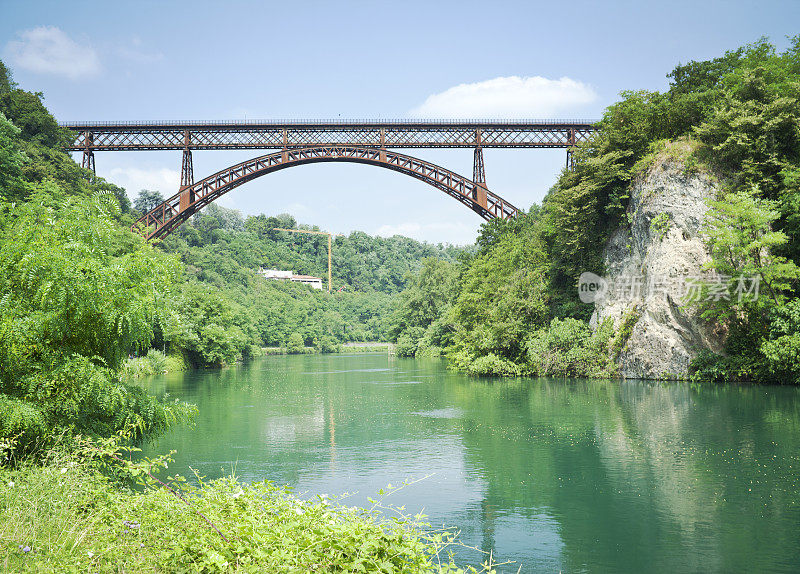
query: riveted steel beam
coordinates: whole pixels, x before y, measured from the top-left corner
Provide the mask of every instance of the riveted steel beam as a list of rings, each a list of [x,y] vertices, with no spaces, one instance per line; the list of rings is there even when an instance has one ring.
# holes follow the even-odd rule
[[[259,149],[285,149],[339,145],[384,148],[472,148],[476,146],[475,135],[479,129],[482,148],[568,148],[591,139],[598,129],[592,121],[468,121],[464,122],[432,121],[367,121],[361,122],[309,121],[301,122],[68,122],[60,124],[74,133],[75,138],[68,151],[83,151],[87,144],[86,138],[92,135],[91,146],[94,151],[182,150],[186,147],[186,133],[191,132],[190,150]]]

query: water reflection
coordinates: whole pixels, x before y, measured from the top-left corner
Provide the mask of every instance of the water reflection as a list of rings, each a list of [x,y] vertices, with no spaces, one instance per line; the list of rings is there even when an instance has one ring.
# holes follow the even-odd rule
[[[355,493],[348,503],[363,504],[383,486],[432,475],[393,496],[393,502],[415,512],[424,508],[434,525],[459,526],[465,541],[521,563],[524,571],[658,572],[709,571],[797,571],[800,560],[800,491],[797,474],[800,457],[800,394],[795,388],[731,386],[714,387],[615,381],[470,379],[444,369],[442,362],[391,359],[383,355],[268,357],[249,366],[220,371],[169,375],[147,382],[151,389],[197,402],[200,412],[195,429],[177,429],[148,449],[150,454],[176,448],[178,468],[187,475],[191,466],[210,478],[235,471],[244,480],[271,479],[311,493]]]

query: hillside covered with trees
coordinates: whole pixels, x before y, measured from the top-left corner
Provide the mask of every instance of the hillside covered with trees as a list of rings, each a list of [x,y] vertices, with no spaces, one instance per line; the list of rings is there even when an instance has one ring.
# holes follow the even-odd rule
[[[156,247],[129,231],[140,211],[157,199],[158,193],[142,191],[132,204],[124,190],[84,171],[62,150],[72,136],[60,127],[42,103],[42,96],[18,88],[4,65],[0,69],[0,373],[0,434],[14,439],[24,448],[40,447],[58,436],[78,434],[108,435],[124,430],[133,438],[161,432],[172,422],[192,416],[192,406],[157,401],[127,380],[129,356],[146,355],[160,357],[159,368],[221,366],[257,355],[263,346],[286,346],[290,340],[325,351],[335,350],[343,341],[386,340],[392,295],[402,290],[425,256],[454,261],[460,249],[426,244],[399,236],[385,239],[358,232],[335,239],[334,294],[305,286],[264,279],[257,274],[259,267],[273,267],[322,276],[327,276],[327,241],[316,236],[296,236],[272,228],[298,226],[291,216],[243,218],[236,212],[212,205]]]
[[[604,273],[602,252],[613,231],[627,223],[630,183],[675,141],[690,151],[680,158],[687,171],[702,170],[719,182],[721,193],[711,203],[702,234],[714,261],[709,266],[733,286],[742,278],[757,276],[763,288],[759,298],[705,300],[702,315],[724,331],[724,354],[704,353],[690,366],[697,380],[745,380],[798,384],[800,380],[800,303],[798,288],[800,245],[800,37],[795,37],[786,51],[779,54],[766,39],[707,61],[692,61],[669,72],[670,88],[666,92],[628,91],[602,117],[599,136],[576,151],[576,169],[563,172],[540,206],[534,205],[525,216],[511,222],[494,221],[484,227],[477,241],[477,252],[460,264],[427,262],[403,294],[391,328],[400,352],[407,355],[446,354],[456,367],[477,374],[523,375],[615,376],[614,357],[624,345],[629,325],[606,325],[593,331],[588,324],[593,305],[580,302],[575,288],[581,272]]]

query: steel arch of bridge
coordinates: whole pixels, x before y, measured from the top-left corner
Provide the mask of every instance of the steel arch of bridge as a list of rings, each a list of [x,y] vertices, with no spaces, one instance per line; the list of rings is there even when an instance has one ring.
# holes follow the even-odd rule
[[[193,214],[234,188],[263,175],[287,168],[316,162],[349,162],[373,165],[393,170],[423,181],[442,191],[468,207],[487,220],[495,218],[509,219],[517,217],[519,210],[501,197],[488,190],[484,183],[474,181],[437,165],[414,157],[379,148],[339,145],[330,145],[296,149],[288,149],[255,158],[235,165],[189,185],[183,185],[180,191],[146,214],[134,224],[133,229],[145,236],[148,240],[162,238],[173,231]]]

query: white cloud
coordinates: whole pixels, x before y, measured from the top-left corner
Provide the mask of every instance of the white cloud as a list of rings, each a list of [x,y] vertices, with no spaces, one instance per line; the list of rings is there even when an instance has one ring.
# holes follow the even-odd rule
[[[178,191],[180,180],[180,171],[165,168],[147,169],[118,167],[111,169],[104,173],[98,174],[115,184],[125,188],[130,198],[134,199],[143,188],[153,191],[159,191],[165,198],[174,195]]]
[[[90,46],[78,44],[57,27],[42,26],[18,33],[19,39],[8,42],[4,51],[4,57],[15,67],[37,73],[59,75],[74,79],[95,75],[101,70],[100,62],[97,54]]]
[[[421,118],[463,118],[467,119],[484,118],[492,119],[539,118],[553,118],[558,114],[571,113],[577,108],[594,102],[598,96],[589,85],[566,77],[554,80],[538,76],[528,77],[511,76],[496,78],[481,82],[459,85],[430,96],[419,106],[410,111],[410,116]]]

